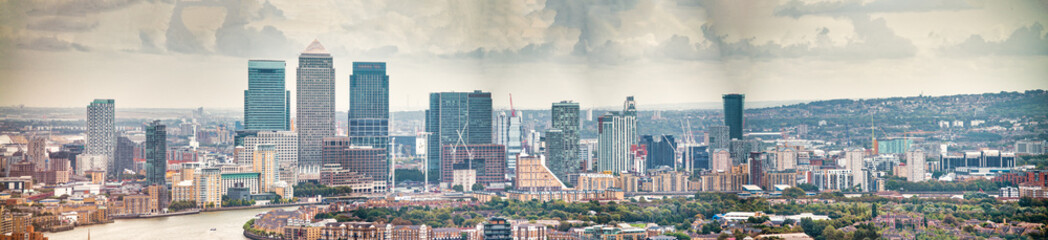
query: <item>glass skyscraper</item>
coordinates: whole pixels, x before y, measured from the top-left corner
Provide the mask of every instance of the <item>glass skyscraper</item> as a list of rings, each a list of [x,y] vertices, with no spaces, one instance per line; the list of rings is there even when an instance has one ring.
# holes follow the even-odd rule
[[[657,169],[663,166],[667,166],[671,169],[676,169],[676,150],[677,144],[673,135],[645,135],[640,137],[639,143],[647,147],[647,155],[646,157],[647,163],[645,164],[647,169]]]
[[[523,116],[521,112],[517,110],[511,110],[510,115],[507,115],[506,112],[501,112],[498,117],[496,124],[495,143],[497,144],[506,146],[507,152],[507,179],[512,179],[515,177],[515,173],[518,155],[523,152],[524,133],[522,126],[522,121]]]
[[[630,147],[637,142],[637,135],[636,104],[633,97],[630,95],[624,103],[623,111],[609,112],[598,118],[598,160],[596,168],[599,172],[607,171],[616,172],[620,172],[627,171],[632,166],[630,152]]]
[[[146,162],[146,179],[149,184],[164,185],[166,182],[166,170],[167,166],[166,153],[166,127],[158,120],[154,120],[154,121],[145,126],[146,138],[145,146]]]
[[[290,130],[290,92],[285,90],[285,62],[274,60],[248,60],[248,89],[244,91],[244,128],[248,130],[264,130],[283,131]]]
[[[445,145],[463,144],[467,145],[492,144],[492,102],[490,92],[482,92],[478,90],[473,92],[443,92],[430,94],[430,105],[426,113],[425,130],[430,133],[427,145],[428,170],[430,179],[440,181],[441,161],[441,149]],[[462,142],[458,141],[461,136]]]
[[[552,128],[547,133],[547,150],[549,158],[548,166],[561,181],[566,183],[570,182],[567,175],[579,172],[581,163],[578,158],[580,134],[579,129],[580,111],[578,103],[566,101],[562,101],[552,104],[551,115]]]
[[[322,159],[321,151],[324,137],[335,137],[335,71],[332,57],[318,41],[314,40],[300,56],[297,71],[296,129],[299,139],[298,154],[299,168],[300,172],[310,176],[318,176]]]
[[[350,144],[360,146],[369,146],[383,149],[387,152],[384,166],[389,169],[389,142],[389,77],[386,73],[386,62],[353,62],[353,74],[350,77],[350,107],[348,115],[348,133]],[[390,179],[383,180],[392,183]]]
[[[736,139],[743,140],[744,116],[744,100],[745,96],[741,94],[726,94],[722,96],[724,104],[724,115],[725,123],[729,128],[729,137],[732,139]]]

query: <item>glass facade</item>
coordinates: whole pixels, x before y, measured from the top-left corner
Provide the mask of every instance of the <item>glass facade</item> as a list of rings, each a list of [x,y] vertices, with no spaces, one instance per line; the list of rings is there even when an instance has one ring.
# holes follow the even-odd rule
[[[297,69],[297,75],[296,130],[299,134],[298,161],[300,172],[309,175],[319,174],[322,157],[321,152],[324,137],[335,137],[335,71],[332,57],[319,42],[315,41],[299,56],[299,65]]]
[[[285,62],[272,60],[250,60],[248,64],[248,89],[244,91],[244,128],[250,130],[266,130],[283,131],[290,130],[290,115],[289,102],[290,92],[285,90]]]
[[[441,148],[445,145],[459,144],[460,133],[462,140],[462,144],[472,145],[477,144],[491,144],[493,140],[492,133],[492,114],[491,95],[487,92],[478,91],[470,92],[446,92],[430,94],[430,106],[426,113],[426,132],[430,133],[427,145],[428,165],[431,180],[440,180],[439,172],[441,171]]]
[[[551,110],[552,129],[547,132],[547,150],[549,158],[548,166],[561,181],[566,183],[569,182],[567,176],[579,172],[581,163],[579,160],[579,146],[580,134],[579,130],[580,118],[579,104],[574,102],[562,101],[563,102],[553,103]]]
[[[350,109],[348,115],[348,135],[352,144],[359,146],[369,146],[379,149],[389,150],[389,77],[386,73],[386,62],[353,62],[353,74],[350,77]],[[385,165],[388,169],[389,160],[384,158]],[[387,152],[386,156],[391,156]]]
[[[663,166],[667,166],[671,169],[676,169],[675,164],[676,155],[675,151],[677,146],[674,136],[670,135],[646,135],[641,136],[639,144],[647,146],[646,169],[657,169]]]
[[[166,184],[166,170],[167,166],[166,155],[166,129],[165,125],[161,124],[159,120],[155,120],[145,127],[146,137],[145,147],[146,155],[146,168],[147,172],[146,177],[147,182],[151,184],[162,185]]]
[[[744,117],[744,100],[745,96],[741,94],[726,94],[722,96],[724,103],[724,115],[725,123],[729,128],[729,137],[732,139],[743,139]]]

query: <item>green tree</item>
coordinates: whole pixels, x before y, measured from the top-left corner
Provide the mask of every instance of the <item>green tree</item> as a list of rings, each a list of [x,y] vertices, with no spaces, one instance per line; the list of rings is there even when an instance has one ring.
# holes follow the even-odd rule
[[[796,187],[791,187],[784,190],[783,191],[782,195],[787,198],[794,199],[803,197],[806,195],[805,191],[800,188]]]
[[[459,192],[462,192],[463,190],[463,186],[461,185],[454,185],[453,187],[452,185],[452,190]]]
[[[479,183],[476,183],[472,185],[472,191],[481,191],[485,190],[485,188],[483,184]]]

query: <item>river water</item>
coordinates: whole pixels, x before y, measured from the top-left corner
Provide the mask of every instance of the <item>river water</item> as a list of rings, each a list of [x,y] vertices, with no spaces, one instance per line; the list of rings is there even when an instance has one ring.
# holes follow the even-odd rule
[[[81,239],[87,239],[89,230],[92,239],[116,240],[131,239],[214,239],[218,240],[233,239],[239,240],[246,239],[242,233],[243,224],[258,214],[270,211],[276,208],[261,208],[259,209],[250,209],[214,212],[205,212],[197,214],[167,217],[138,219],[117,219],[114,223],[77,227],[74,230],[56,233],[45,233],[45,236],[52,240]],[[286,207],[285,210],[292,210],[298,207]],[[213,227],[216,231],[210,231]]]

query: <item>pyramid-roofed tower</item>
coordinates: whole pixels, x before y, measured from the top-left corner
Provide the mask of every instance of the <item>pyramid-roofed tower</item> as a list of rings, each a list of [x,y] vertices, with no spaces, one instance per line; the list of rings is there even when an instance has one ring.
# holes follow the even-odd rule
[[[314,54],[329,54],[329,53],[323,45],[316,39],[310,43],[308,46],[303,52],[303,53]]]

